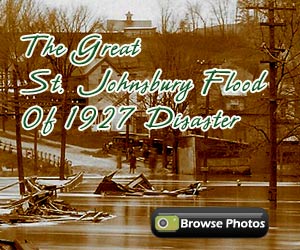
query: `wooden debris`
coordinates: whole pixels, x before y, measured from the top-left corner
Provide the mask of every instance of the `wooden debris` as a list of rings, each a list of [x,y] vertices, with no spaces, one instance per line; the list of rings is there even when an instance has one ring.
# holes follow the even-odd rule
[[[29,242],[26,240],[18,240],[12,241],[4,240],[0,240],[0,249],[3,250],[38,250],[38,248],[34,246],[31,242]]]
[[[33,177],[27,178],[24,182],[27,192],[23,198],[0,206],[3,209],[11,209],[10,213],[0,215],[0,224],[30,223],[37,222],[64,221],[84,221],[99,222],[104,219],[113,218],[110,214],[98,211],[89,212],[91,211],[86,212],[78,211],[62,200],[57,199],[57,189],[62,189],[69,188],[70,184],[74,187],[74,183],[78,183],[80,176],[76,176],[74,180],[62,186],[50,185],[41,185],[37,183],[37,178]]]
[[[145,176],[142,174],[140,174],[140,175],[136,177],[132,180],[126,185],[128,188],[133,189],[150,190],[155,190],[155,189]]]
[[[16,240],[15,239],[14,243],[16,250],[37,250],[39,249],[35,247],[32,243],[25,240],[24,241]]]
[[[189,195],[196,196],[200,194],[200,192],[206,189],[206,187],[203,187],[201,182],[192,183],[187,187],[179,189],[168,191],[170,190],[162,190],[164,191],[156,190],[154,187],[145,176],[141,174],[131,180],[128,184],[124,185],[116,182],[112,179],[114,175],[118,171],[115,171],[109,175],[104,177],[103,179],[99,184],[94,194],[113,194],[111,195],[120,194],[130,196],[154,195],[174,196],[183,195]]]

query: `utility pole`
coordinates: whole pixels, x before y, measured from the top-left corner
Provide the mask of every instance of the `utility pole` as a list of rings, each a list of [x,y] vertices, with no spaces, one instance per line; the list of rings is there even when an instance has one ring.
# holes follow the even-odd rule
[[[201,174],[202,171],[203,175],[203,181],[206,182],[208,181],[208,174],[209,170],[208,161],[208,136],[209,138],[208,131],[207,131],[204,132],[204,136],[203,145],[204,145],[203,152],[203,164],[201,168],[200,169],[196,169],[196,174],[197,176]],[[197,63],[200,63],[201,66],[205,66],[201,68],[201,72],[202,74],[205,69],[210,69],[213,67],[219,67],[223,64],[221,63],[214,63],[209,60],[209,61],[202,60],[201,63],[198,59]],[[205,117],[208,117],[210,113],[210,97],[209,92],[205,97]]]
[[[130,124],[130,120],[129,118],[126,122],[126,129],[125,140],[126,156],[126,160],[129,160],[130,158],[129,153],[128,155],[129,150],[128,152],[129,148],[129,134],[130,126],[129,128]],[[129,106],[130,97],[129,93],[126,93],[126,105]]]
[[[13,80],[14,94],[15,112],[16,132],[16,140],[17,156],[18,170],[19,186],[19,190],[21,195],[25,194],[24,174],[23,164],[22,147],[21,142],[22,144],[21,137],[21,118],[20,111],[19,94],[17,80],[16,72],[14,70],[13,72]]]
[[[277,88],[276,84],[277,66],[277,62],[271,57],[269,63],[269,68],[270,96],[269,113],[270,111],[270,173],[269,186],[268,197],[271,202],[277,202],[277,121],[276,117],[277,101]],[[270,0],[269,2],[268,17],[269,23],[262,24],[269,26],[269,49],[272,56],[277,56],[277,52],[275,50],[275,23],[274,16],[275,18],[274,7],[274,0]]]
[[[38,173],[38,155],[37,144],[38,132],[38,128],[35,128],[34,131],[34,151],[33,149],[34,153],[34,174],[37,175]]]
[[[270,157],[269,168],[270,172],[269,183],[268,198],[272,203],[277,204],[277,120],[276,116],[277,104],[277,85],[276,81],[277,71],[277,62],[276,58],[281,50],[276,48],[275,43],[276,43],[275,36],[275,26],[284,26],[284,23],[275,23],[275,11],[280,10],[295,10],[295,8],[281,7],[275,7],[275,0],[268,0],[268,6],[258,6],[246,7],[246,9],[261,9],[268,10],[268,22],[262,23],[261,22],[261,26],[269,26],[269,46],[268,50],[269,54],[269,60],[265,61],[262,61],[262,63],[269,63],[269,84],[270,82],[269,91],[269,109],[270,115],[269,119],[270,125],[269,124],[270,147]]]
[[[68,81],[66,80],[67,79],[63,80],[63,85],[64,91],[62,100],[61,115],[61,136],[60,161],[60,165],[59,176],[60,180],[64,180],[65,178],[65,162],[67,135],[67,131],[64,125],[67,119],[68,109],[69,111],[67,102],[68,98],[68,93],[67,89],[68,85]]]
[[[8,91],[8,71],[5,67],[4,72],[2,72],[1,79],[2,83],[0,84],[2,85],[0,89],[2,93],[1,97],[2,101],[2,115],[1,113],[2,119],[2,131],[4,132],[6,131],[6,127],[5,125],[7,118],[7,109]]]
[[[205,131],[204,134],[204,146],[206,147],[204,151],[203,164],[203,168],[202,170],[204,174],[204,178],[203,181],[206,182],[208,181],[208,174],[209,170],[208,161],[208,131]],[[210,112],[210,106],[209,108],[210,102],[210,97],[209,93],[207,93],[205,101],[205,117],[208,117]]]

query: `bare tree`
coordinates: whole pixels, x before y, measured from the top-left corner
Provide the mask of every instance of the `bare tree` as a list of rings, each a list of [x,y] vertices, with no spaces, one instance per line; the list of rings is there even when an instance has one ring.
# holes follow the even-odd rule
[[[193,2],[189,1],[187,1],[186,6],[187,15],[191,22],[191,30],[194,32],[198,30],[200,26],[200,22],[201,23],[203,24],[204,34],[206,37],[207,29],[207,19],[202,13],[202,8],[201,4],[197,1]]]
[[[2,102],[2,111],[6,112],[10,107],[13,114],[14,112],[16,127],[16,142],[17,148],[18,170],[20,185],[20,193],[24,194],[25,190],[24,183],[23,184],[24,176],[23,161],[21,139],[21,108],[24,104],[20,103],[19,96],[19,88],[27,83],[28,77],[27,73],[31,71],[36,62],[36,57],[26,62],[24,57],[25,45],[20,42],[20,34],[32,31],[37,31],[37,16],[41,13],[37,5],[34,1],[16,0],[7,0],[5,1],[1,1],[0,6],[0,15],[2,26],[0,57],[3,78],[2,79],[2,86],[3,86],[1,95],[3,95]],[[14,89],[14,98],[13,102],[9,104],[7,99],[8,89]]]
[[[69,92],[71,92],[70,79],[76,68],[69,60],[69,56],[72,50],[76,49],[79,41],[86,34],[90,32],[95,32],[101,29],[103,23],[101,19],[92,20],[90,12],[86,7],[81,6],[75,9],[48,9],[44,14],[41,26],[45,32],[49,32],[55,36],[55,43],[63,43],[68,49],[67,53],[60,57],[55,57],[51,55],[47,55],[47,58],[52,68],[52,72],[56,75],[61,73],[62,77],[62,85],[64,92],[62,98],[61,109],[61,145],[60,168],[60,179],[64,179],[65,171],[65,158],[67,134],[64,124],[65,124],[70,106],[67,101],[69,97]]]
[[[163,0],[159,2],[160,4],[160,16],[161,20],[160,23],[161,27],[161,31],[163,34],[167,33],[171,33],[177,31],[180,27],[180,21],[182,21],[184,19],[178,15],[181,13],[175,11],[176,7],[176,4],[175,6],[173,1],[172,3],[172,5],[170,0]]]
[[[277,107],[276,111],[277,125],[277,144],[278,146],[286,140],[295,140],[295,138],[300,138],[300,90],[299,83],[300,69],[299,58],[300,54],[299,39],[300,38],[299,31],[300,26],[299,17],[299,3],[291,0],[283,2],[278,0],[275,7],[279,7],[275,12],[274,20],[277,24],[281,23],[282,27],[276,27],[274,36],[276,51],[269,49],[269,39],[268,30],[263,27],[259,30],[252,29],[257,41],[248,40],[254,45],[260,44],[259,48],[265,55],[263,60],[276,62],[276,94],[278,98],[276,100]],[[244,1],[244,7],[257,7],[254,12],[250,13],[248,20],[247,24],[252,25],[256,22],[267,19],[267,13],[268,1],[256,1],[257,6],[253,6],[253,1]],[[249,121],[248,126],[255,129],[264,136],[264,140],[268,143],[270,140],[268,134],[268,127],[262,127],[255,121]],[[269,106],[267,98],[264,105],[265,109]],[[264,6],[262,10],[258,8]],[[295,7],[294,11],[290,7]]]
[[[202,36],[196,36],[191,33],[178,33],[176,34],[164,34],[156,36],[151,43],[146,43],[144,47],[144,52],[150,63],[149,65],[151,72],[159,68],[162,69],[162,79],[193,79],[195,85],[199,85],[201,80],[200,72],[198,69],[197,59],[207,59],[206,50],[198,49],[199,44],[206,44],[203,40]],[[192,91],[188,97],[181,103],[174,102],[174,95],[177,93],[170,93],[170,92],[159,95],[156,93],[152,94],[146,98],[144,98],[144,109],[145,109],[159,105],[166,106],[172,109],[175,113],[190,114],[190,115],[201,112],[201,105],[196,105],[194,101],[198,93],[196,91]],[[171,128],[171,126],[155,132],[157,136],[165,139],[170,138],[173,143],[173,172],[178,172],[177,159],[177,152],[180,130]],[[192,103],[194,103],[198,110],[194,111]],[[165,118],[163,115],[159,118],[163,121]]]
[[[216,19],[218,25],[221,33],[224,37],[225,35],[226,29],[226,25],[228,25],[231,15],[230,17],[231,12],[230,7],[230,0],[215,0],[210,3],[212,13]]]

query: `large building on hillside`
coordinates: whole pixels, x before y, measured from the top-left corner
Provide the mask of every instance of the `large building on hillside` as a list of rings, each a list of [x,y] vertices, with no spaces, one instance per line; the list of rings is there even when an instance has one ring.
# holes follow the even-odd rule
[[[129,10],[126,14],[126,19],[124,20],[107,20],[107,32],[112,33],[123,33],[127,36],[147,36],[152,35],[156,33],[156,27],[152,26],[152,21],[150,20],[133,20],[132,17],[133,15]]]

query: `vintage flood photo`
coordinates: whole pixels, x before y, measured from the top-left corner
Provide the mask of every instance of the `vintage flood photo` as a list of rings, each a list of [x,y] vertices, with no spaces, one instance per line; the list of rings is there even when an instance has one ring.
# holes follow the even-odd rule
[[[300,149],[300,30],[300,3],[295,0],[114,0],[57,0],[1,0],[0,6],[0,249],[77,249],[219,249],[220,245],[225,249],[300,249],[299,233]]]

